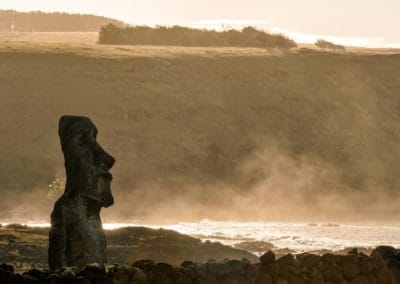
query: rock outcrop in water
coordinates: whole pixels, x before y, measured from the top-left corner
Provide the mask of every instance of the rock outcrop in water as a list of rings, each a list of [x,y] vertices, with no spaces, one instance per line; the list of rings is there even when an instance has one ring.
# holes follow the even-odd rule
[[[57,283],[129,284],[270,284],[278,283],[283,284],[323,284],[327,283],[378,284],[390,284],[400,283],[399,271],[400,267],[399,250],[389,247],[377,247],[370,256],[360,253],[355,248],[346,255],[339,255],[331,254],[317,255],[305,253],[294,256],[290,254],[281,257],[277,259],[272,252],[268,252],[261,256],[259,263],[254,264],[246,259],[240,260],[225,260],[220,262],[210,261],[203,263],[196,263],[189,261],[185,261],[179,266],[173,266],[164,262],[155,263],[154,261],[147,259],[136,261],[130,265],[113,265],[107,269],[103,266],[95,264],[90,264],[81,269],[67,267],[51,272],[46,270],[32,269],[21,274],[15,273],[12,266],[4,263],[0,265],[0,283]]]
[[[49,244],[48,257],[50,270],[55,270],[67,266],[83,267],[88,263],[95,263],[104,264],[106,260],[106,240],[100,217],[100,208],[111,206],[113,201],[110,185],[112,177],[109,170],[115,162],[114,158],[102,149],[96,140],[97,128],[89,118],[78,116],[62,116],[59,122],[59,134],[65,161],[66,175],[66,185],[64,194],[56,201],[51,217],[51,228],[49,234]]]

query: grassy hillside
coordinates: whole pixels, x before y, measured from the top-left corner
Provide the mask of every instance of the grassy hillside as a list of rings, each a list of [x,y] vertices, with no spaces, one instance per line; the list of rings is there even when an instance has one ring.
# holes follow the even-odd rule
[[[53,13],[49,13],[37,11],[33,12],[20,12],[13,10],[0,10],[0,32],[10,32],[8,31],[17,32],[51,32],[94,31],[98,31],[101,26],[111,23],[117,25],[123,25],[124,23],[120,21],[106,17],[84,14],[75,14],[55,12]]]
[[[66,113],[90,116],[99,129],[99,142],[118,160],[114,168],[113,190],[116,198],[116,205],[105,211],[106,220],[123,220],[156,221],[185,220],[200,218],[281,219],[332,219],[344,217],[351,213],[353,217],[370,219],[400,216],[397,191],[400,186],[400,122],[400,54],[359,53],[337,54],[300,49],[287,53],[272,53],[258,49],[94,46],[89,44],[43,43],[8,40],[0,44],[0,115],[1,121],[0,158],[1,218],[48,216],[54,199],[46,198],[48,184],[58,177],[64,177],[62,156],[57,135],[58,117]]]

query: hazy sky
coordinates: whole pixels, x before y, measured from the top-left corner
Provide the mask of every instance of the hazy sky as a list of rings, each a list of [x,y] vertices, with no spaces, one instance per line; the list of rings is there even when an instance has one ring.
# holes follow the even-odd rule
[[[298,41],[313,41],[316,37],[324,35],[339,42],[378,46],[391,45],[400,47],[400,33],[398,29],[400,25],[400,0],[258,0],[111,0],[0,0],[0,9],[13,9],[27,11],[33,10],[54,11],[62,11],[97,14],[117,18],[130,23],[155,25],[156,24],[177,24],[204,27],[221,27],[223,23],[227,27],[236,27],[248,24],[255,25],[275,31],[284,32]]]

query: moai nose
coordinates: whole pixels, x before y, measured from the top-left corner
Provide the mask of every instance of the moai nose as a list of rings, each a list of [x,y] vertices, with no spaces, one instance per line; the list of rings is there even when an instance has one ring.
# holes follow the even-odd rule
[[[115,163],[115,158],[114,158],[109,154],[103,150],[103,151],[100,155],[97,160],[99,165],[107,165],[105,166],[109,169],[112,168]]]
[[[97,142],[93,143],[92,148],[94,155],[96,164],[100,166],[100,165],[104,166],[108,169],[112,168],[115,163],[115,158],[113,157],[104,150]]]

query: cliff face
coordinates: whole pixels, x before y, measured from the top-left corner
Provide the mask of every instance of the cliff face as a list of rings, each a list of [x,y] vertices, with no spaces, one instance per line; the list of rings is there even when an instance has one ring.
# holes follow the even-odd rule
[[[48,189],[47,185],[58,177],[63,177],[62,157],[57,140],[57,121],[61,114],[89,115],[102,131],[100,141],[119,162],[114,169],[113,186],[118,207],[111,209],[108,218],[130,219],[140,215],[145,220],[156,220],[162,211],[169,220],[211,217],[224,218],[227,208],[241,218],[248,216],[267,218],[276,215],[291,217],[281,200],[296,205],[304,216],[313,216],[315,209],[329,208],[323,212],[326,216],[351,213],[350,209],[362,216],[370,212],[371,216],[384,218],[388,211],[392,217],[400,215],[394,203],[400,183],[398,172],[400,168],[400,122],[400,55],[334,54],[300,50],[285,54],[274,54],[254,49],[193,49],[180,53],[178,48],[126,47],[82,47],[79,51],[62,46],[40,49],[3,46],[0,53],[1,134],[0,185],[4,194],[1,216],[18,215],[17,205],[27,200],[37,208]],[[359,205],[374,200],[376,212]],[[37,213],[47,216],[48,211]]]

